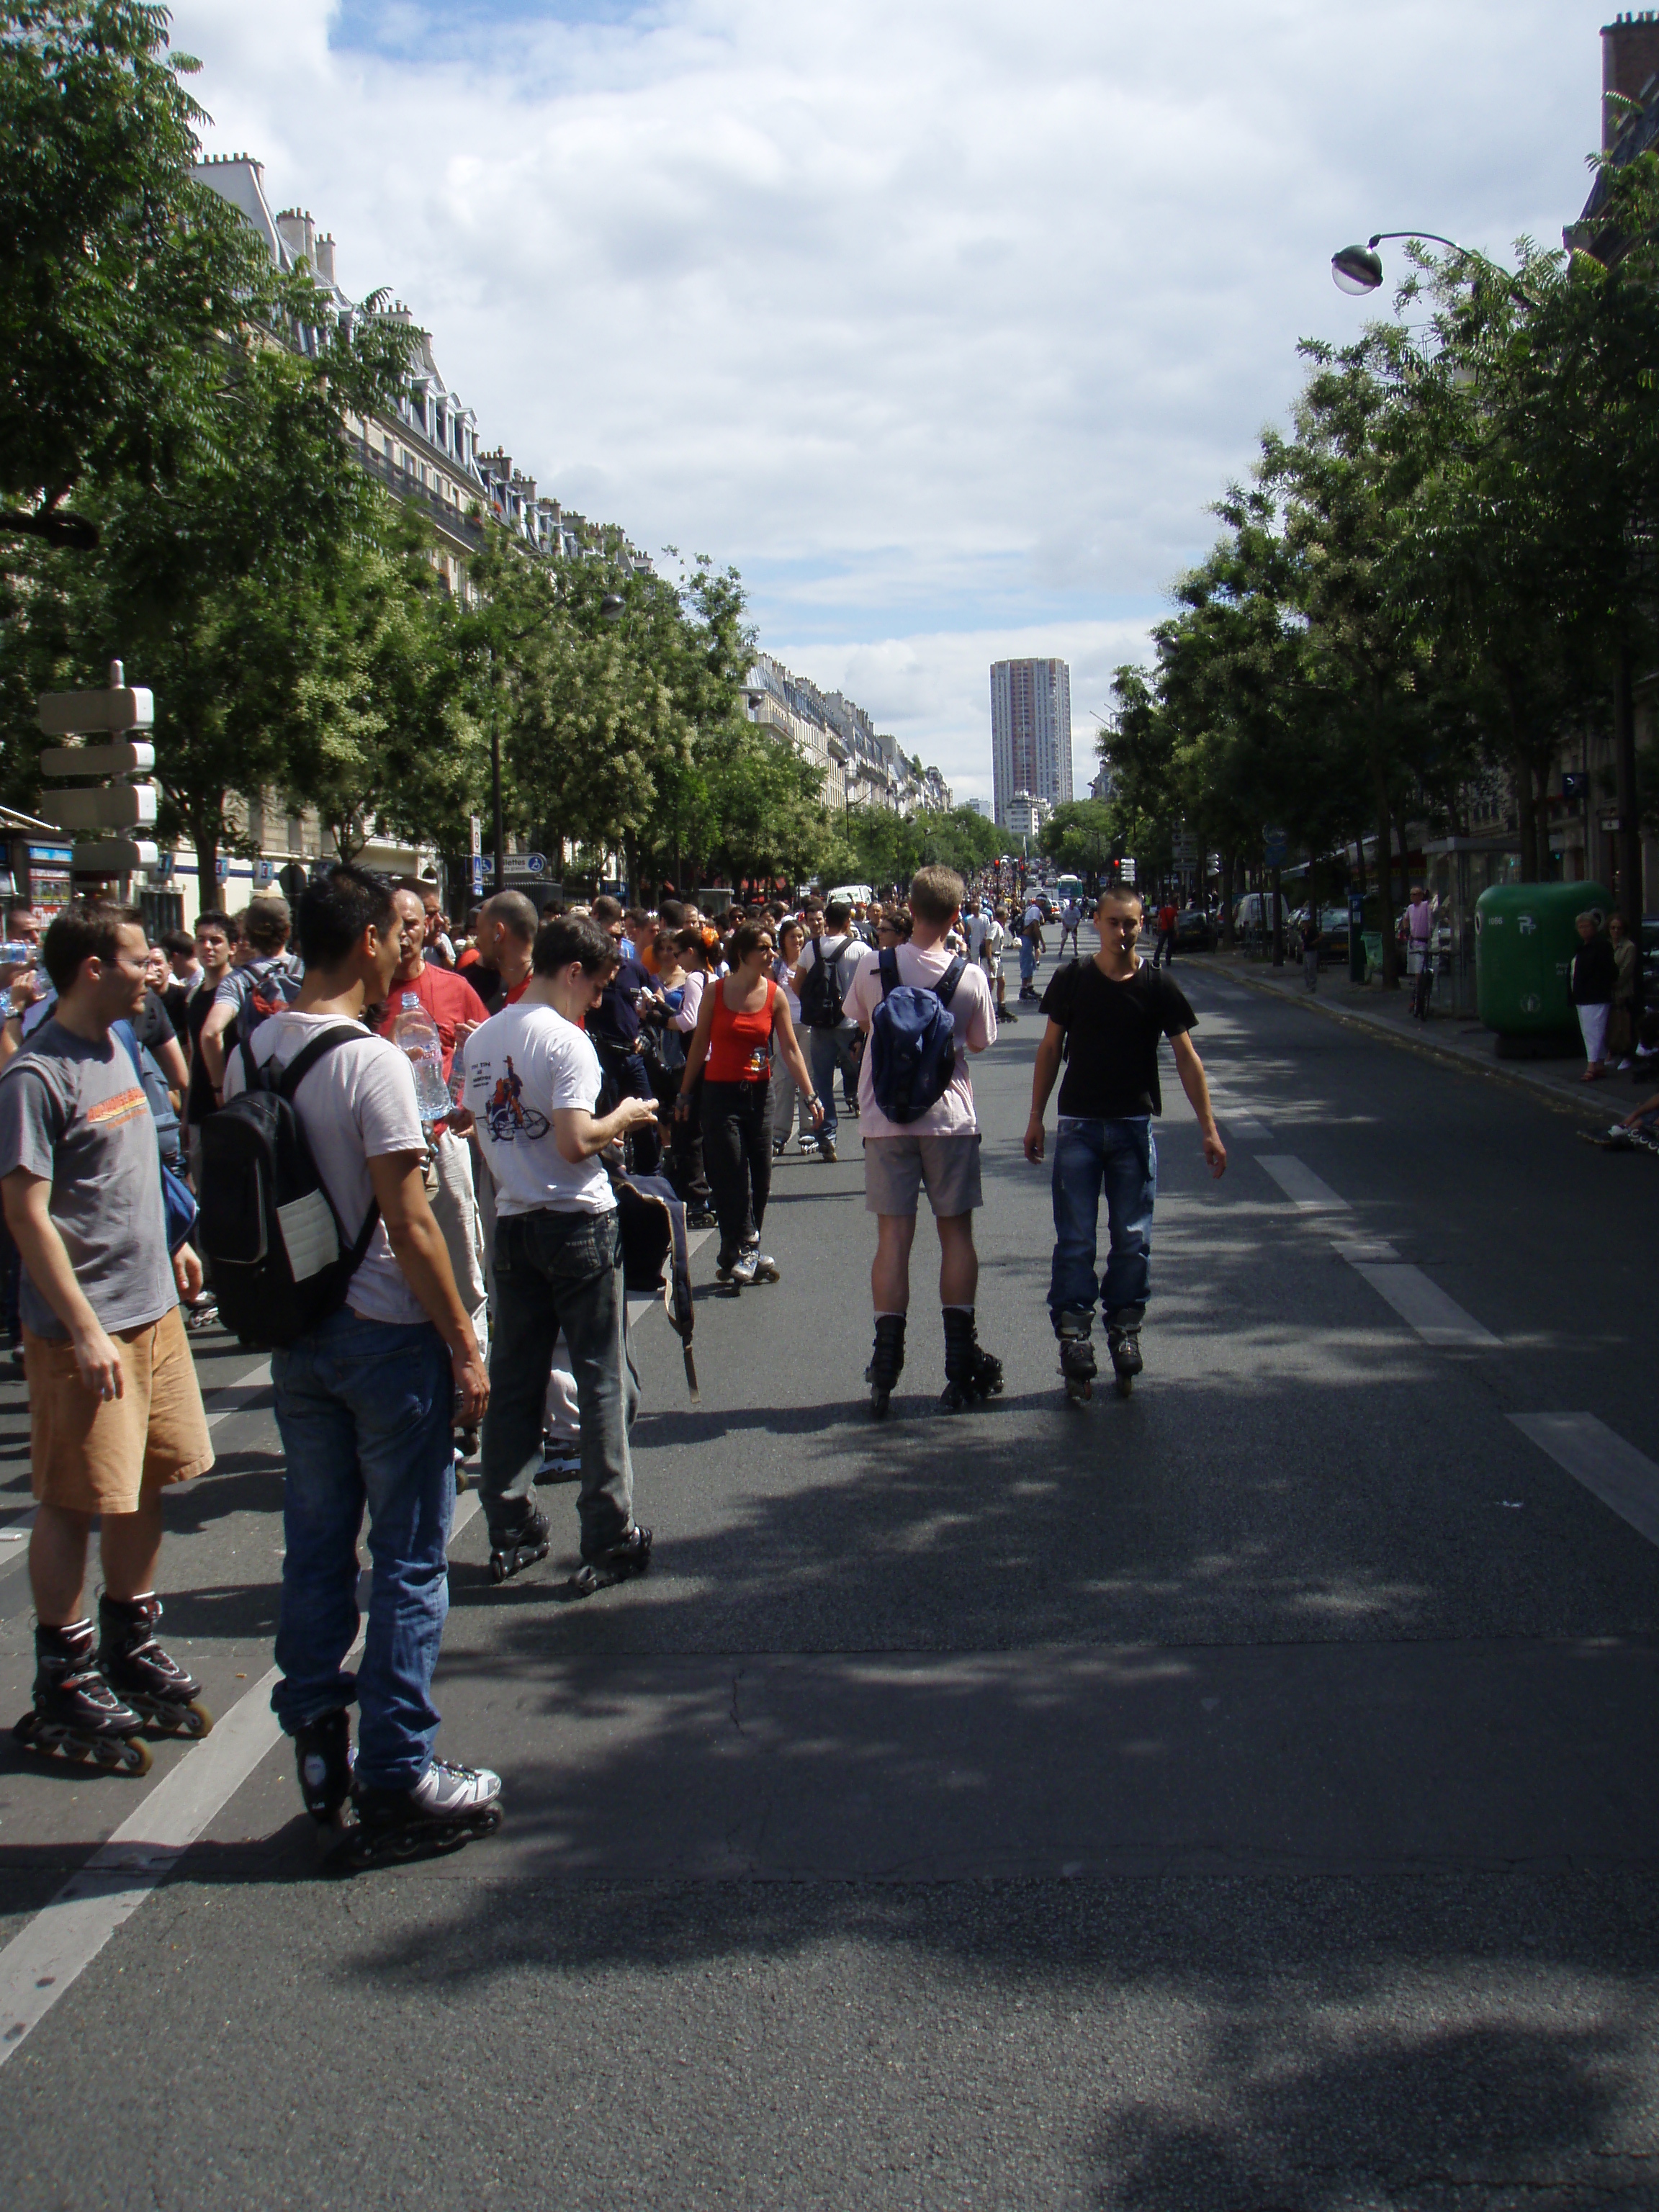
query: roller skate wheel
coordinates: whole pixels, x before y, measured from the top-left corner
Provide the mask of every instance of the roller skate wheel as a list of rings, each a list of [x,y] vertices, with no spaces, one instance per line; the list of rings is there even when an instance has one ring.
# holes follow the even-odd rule
[[[99,1765],[137,1777],[146,1775],[153,1764],[149,1747],[137,1735],[124,1739],[94,1739],[94,1760]]]
[[[179,1716],[180,1724],[178,1733],[192,1739],[199,1739],[211,1732],[214,1725],[214,1715],[199,1699],[185,1707]]]
[[[1115,1377],[1115,1385],[1116,1392],[1120,1398],[1127,1400],[1131,1395],[1133,1389],[1133,1376],[1124,1373],[1118,1373]]]

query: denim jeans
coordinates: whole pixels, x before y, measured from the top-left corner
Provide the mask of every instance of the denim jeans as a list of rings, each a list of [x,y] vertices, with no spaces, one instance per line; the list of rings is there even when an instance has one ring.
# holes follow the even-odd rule
[[[818,1134],[821,1141],[833,1140],[839,1127],[834,1080],[838,1068],[842,1079],[843,1095],[855,1094],[859,1064],[857,1048],[860,1035],[856,1024],[844,1024],[833,1028],[807,1028],[804,1032],[813,1087],[823,1105],[823,1121]]]
[[[430,1324],[396,1325],[362,1318],[343,1307],[307,1335],[271,1354],[276,1418],[285,1455],[283,1565],[273,1709],[288,1733],[356,1701],[360,1708],[358,1772],[364,1783],[387,1789],[409,1789],[426,1771],[440,1717],[429,1693],[448,1604],[447,1547],[454,1502],[450,1356]],[[372,1583],[365,1650],[355,1679],[344,1664],[359,1626],[357,1540],[367,1505]]]
[[[629,1349],[619,1215],[614,1209],[601,1213],[546,1211],[498,1216],[495,1254],[495,1305],[490,1358],[491,1394],[483,1427],[479,1492],[493,1543],[507,1540],[522,1524],[536,1472],[541,1464],[545,1401],[555,1342],[562,1328],[567,1340],[580,1410],[581,1473],[578,1509],[583,1559],[596,1559],[624,1536],[632,1524],[632,1472],[627,1434],[638,1405],[638,1386]]]
[[[1144,1306],[1149,1295],[1151,1243],[1157,1180],[1157,1151],[1147,1116],[1100,1119],[1062,1117],[1059,1120],[1053,1166],[1053,1204],[1056,1233],[1049,1298],[1051,1314],[1091,1309],[1097,1295],[1108,1316],[1126,1308]],[[1097,1285],[1095,1273],[1098,1205],[1103,1186],[1108,1207],[1110,1248],[1106,1268]]]

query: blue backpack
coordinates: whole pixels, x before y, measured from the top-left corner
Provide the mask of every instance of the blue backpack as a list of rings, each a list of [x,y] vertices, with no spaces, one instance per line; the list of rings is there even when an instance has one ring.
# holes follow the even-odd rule
[[[934,988],[900,984],[895,949],[881,950],[878,960],[884,997],[872,1017],[870,1039],[872,1088],[876,1104],[888,1120],[903,1126],[920,1117],[940,1100],[953,1078],[956,1061],[955,1029],[949,1006],[968,963],[957,955]]]

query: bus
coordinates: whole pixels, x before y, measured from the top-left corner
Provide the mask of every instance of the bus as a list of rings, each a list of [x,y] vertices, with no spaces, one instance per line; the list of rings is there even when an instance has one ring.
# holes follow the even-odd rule
[[[1068,901],[1074,901],[1080,906],[1086,905],[1086,895],[1083,879],[1073,874],[1062,874],[1058,879],[1054,894],[1057,903],[1063,905]]]

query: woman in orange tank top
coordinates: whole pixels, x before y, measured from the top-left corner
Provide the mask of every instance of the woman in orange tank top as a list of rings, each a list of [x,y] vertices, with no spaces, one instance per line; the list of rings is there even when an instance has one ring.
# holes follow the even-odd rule
[[[732,973],[709,981],[704,991],[675,1107],[677,1118],[688,1115],[700,1073],[704,1164],[720,1223],[720,1248],[716,1279],[739,1286],[780,1278],[775,1261],[759,1249],[759,1236],[769,1190],[771,1150],[770,1081],[773,1054],[779,1054],[808,1103],[816,1128],[823,1115],[796,1038],[786,997],[771,978],[776,938],[769,924],[750,922],[734,931],[729,947]]]

